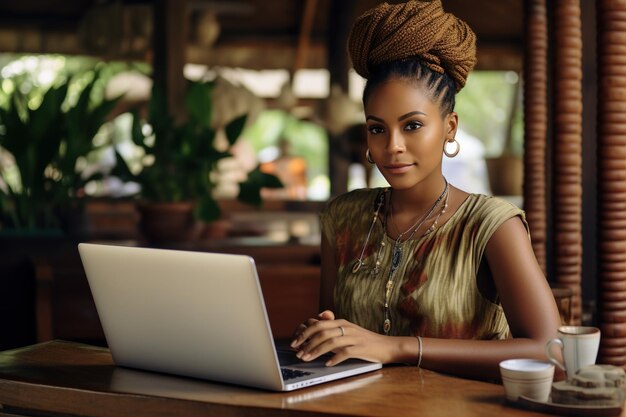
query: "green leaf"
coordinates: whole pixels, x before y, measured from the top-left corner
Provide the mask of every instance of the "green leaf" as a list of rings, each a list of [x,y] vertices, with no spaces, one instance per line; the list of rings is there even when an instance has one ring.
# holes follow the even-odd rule
[[[149,103],[148,121],[152,126],[155,133],[167,130],[172,124],[172,118],[169,111],[166,94],[158,84],[155,84],[152,89],[151,96]]]
[[[258,165],[254,170],[249,173],[247,180],[239,184],[240,190],[237,199],[242,202],[248,204],[258,207],[262,205],[262,201],[260,193],[262,188],[266,187],[269,188],[281,188],[284,186],[277,177],[271,174],[263,173]]]
[[[115,149],[116,163],[111,173],[113,175],[117,177],[121,180],[125,182],[132,181],[137,181],[137,177],[129,168],[127,163],[120,153]]]
[[[212,93],[213,83],[199,83],[195,82],[189,84],[185,100],[186,106],[190,121],[200,126],[209,127],[212,121]]]
[[[50,126],[54,127],[55,120],[58,118],[61,113],[61,106],[66,97],[69,84],[67,82],[59,86],[50,88],[44,95],[41,103],[39,107],[31,112],[29,120],[33,136],[36,138],[42,138],[46,133]]]
[[[5,132],[2,138],[2,146],[12,153],[16,158],[20,158],[23,154],[28,146],[28,141],[23,139],[28,137],[28,122],[21,119],[18,109],[18,105],[13,97],[7,110],[0,108],[0,119],[5,128]]]
[[[261,188],[253,182],[246,181],[239,184],[240,188],[237,200],[243,203],[258,207],[260,207],[262,203],[260,192]]]
[[[194,209],[194,216],[199,219],[205,222],[210,222],[219,219],[221,215],[221,210],[219,206],[215,200],[210,194],[205,194],[202,198],[198,200]]]
[[[96,73],[91,81],[87,85],[80,94],[78,100],[74,106],[70,109],[69,114],[73,115],[71,122],[78,125],[85,121],[79,119],[80,117],[88,113],[89,106],[91,94],[98,77],[98,74]]]
[[[124,95],[120,95],[112,99],[105,99],[94,107],[91,112],[88,120],[90,127],[90,136],[95,136],[95,135],[107,120],[109,116],[112,111],[117,105]]]
[[[248,174],[248,181],[253,183],[262,188],[281,188],[284,186],[278,177],[272,174],[268,174],[261,171],[259,165],[255,169]]]
[[[137,110],[132,111],[133,120],[132,118],[131,136],[133,143],[138,146],[145,148],[146,146],[144,142],[145,138],[142,131],[142,122],[139,115]]]
[[[227,124],[225,128],[225,132],[229,143],[232,146],[237,140],[241,134],[245,126],[247,115],[243,115],[236,118]]]
[[[98,172],[94,173],[83,179],[85,184],[91,181],[100,181],[104,179],[105,179],[105,175],[101,172]]]
[[[216,152],[214,145],[215,131],[209,128],[205,128],[200,130],[197,134],[197,148],[199,155],[210,155]]]

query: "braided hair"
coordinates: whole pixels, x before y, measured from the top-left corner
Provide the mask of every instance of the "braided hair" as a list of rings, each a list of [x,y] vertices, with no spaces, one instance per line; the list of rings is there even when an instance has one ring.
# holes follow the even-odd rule
[[[421,83],[431,92],[433,100],[440,100],[443,112],[451,112],[454,107],[454,95],[464,87],[469,73],[476,63],[476,36],[465,22],[444,11],[440,0],[412,0],[405,3],[391,5],[387,3],[383,3],[361,15],[355,22],[348,39],[348,50],[354,67],[357,73],[368,80],[364,95],[365,103],[374,87],[391,78],[397,78]]]

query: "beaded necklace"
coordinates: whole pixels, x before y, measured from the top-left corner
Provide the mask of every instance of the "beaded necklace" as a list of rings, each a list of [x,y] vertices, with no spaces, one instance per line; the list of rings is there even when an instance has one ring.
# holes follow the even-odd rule
[[[419,217],[414,224],[396,237],[392,251],[391,265],[387,277],[387,282],[385,287],[384,302],[384,313],[383,330],[384,334],[388,335],[391,328],[391,320],[389,316],[389,303],[395,280],[395,273],[402,261],[403,257],[403,244],[414,237],[417,232],[432,215],[445,197],[445,200],[442,208],[438,213],[431,226],[425,231],[423,235],[429,234],[436,229],[441,215],[445,213],[448,206],[449,192],[449,183],[444,176],[445,185],[444,189],[440,195],[431,207],[423,216]],[[387,193],[390,188],[386,188],[380,195],[367,235],[358,259],[355,260],[352,269],[352,273],[357,273],[363,267],[367,266],[363,259],[365,251],[381,209],[386,200]],[[375,266],[368,272],[372,275],[376,275],[380,272],[381,254],[385,246],[384,238],[387,234],[387,216],[385,215],[383,222],[383,237],[381,241],[375,257]],[[401,239],[409,232],[411,233],[405,240]],[[393,209],[390,209],[390,216],[393,216]],[[391,201],[387,202],[391,207]]]
[[[385,335],[388,335],[391,329],[391,321],[389,313],[389,306],[391,294],[395,284],[395,273],[403,259],[403,244],[407,241],[412,239],[416,233],[430,217],[439,205],[445,195],[445,201],[442,210],[439,211],[433,223],[424,234],[425,235],[432,232],[436,229],[439,219],[445,212],[448,205],[449,189],[447,179],[445,188],[439,197],[424,216],[420,217],[417,222],[404,232],[399,234],[395,240],[392,252],[391,265],[387,277],[387,282],[385,288],[384,305],[384,312],[383,331]],[[411,233],[408,238],[402,241],[402,237],[411,230]]]
[[[375,224],[379,216],[380,210],[386,199],[386,195],[390,188],[385,188],[381,194],[380,194],[376,209],[373,216],[365,241],[362,248],[358,259],[354,261],[354,264],[352,268],[352,273],[357,273],[362,267],[367,266],[363,260],[364,254],[370,237]],[[381,240],[381,246],[376,256],[376,267],[370,272],[372,275],[377,274],[380,264],[379,256],[381,251],[385,244],[385,242]]]

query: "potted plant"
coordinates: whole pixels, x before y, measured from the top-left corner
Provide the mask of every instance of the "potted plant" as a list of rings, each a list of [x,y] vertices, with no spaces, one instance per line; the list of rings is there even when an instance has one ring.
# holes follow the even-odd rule
[[[63,135],[63,114],[61,107],[66,95],[68,87],[67,83],[56,87],[50,88],[44,95],[40,105],[34,109],[30,109],[26,103],[27,99],[16,90],[11,96],[7,110],[0,107],[0,123],[2,127],[0,134],[0,145],[12,155],[15,162],[13,175],[7,172],[5,166],[0,166],[3,179],[3,186],[0,199],[2,207],[2,219],[3,229],[50,229],[58,226],[50,203],[51,193],[50,187],[53,180],[45,174],[47,169],[57,156]]]
[[[0,294],[4,294],[2,310],[6,319],[0,318],[0,325],[3,335],[3,349],[35,343],[35,274],[31,258],[38,256],[52,257],[76,248],[61,227],[64,223],[61,216],[70,217],[60,208],[80,207],[83,200],[82,188],[96,176],[84,176],[77,162],[96,149],[93,138],[118,100],[104,100],[94,105],[90,99],[93,89],[99,78],[98,72],[80,93],[75,103],[66,108],[70,80],[48,89],[41,97],[39,105],[32,108],[28,104],[34,97],[27,97],[18,90],[12,91],[7,105],[0,108],[0,145],[4,150],[3,155],[6,159],[0,162],[0,279]],[[74,216],[80,217],[79,211],[73,210]],[[12,159],[10,164],[3,163]]]
[[[12,154],[15,168],[7,173],[4,163],[0,163],[0,238],[0,293],[4,294],[2,313],[0,324],[3,334],[2,349],[35,343],[35,279],[30,257],[35,254],[48,252],[64,241],[49,201],[51,179],[44,173],[53,160],[60,145],[63,129],[61,105],[67,92],[67,84],[46,91],[39,106],[34,109],[28,108],[26,98],[16,91],[11,95],[8,108],[0,108],[0,146]]]
[[[69,80],[47,90],[38,107],[32,109],[26,104],[28,99],[17,90],[12,94],[7,109],[0,108],[0,145],[10,153],[15,161],[12,173],[6,172],[4,167],[0,164],[0,173],[3,179],[0,189],[0,221],[4,230],[55,230],[64,224],[62,218],[68,210],[81,204],[85,183],[98,178],[99,174],[84,176],[76,163],[97,148],[92,141],[94,137],[119,99],[104,99],[95,105],[90,100],[94,86],[100,75],[95,71],[93,78],[80,93],[77,102],[66,110],[63,109],[69,86]]]
[[[134,112],[132,128],[132,140],[143,152],[139,169],[134,168],[118,153],[118,163],[113,173],[125,181],[133,181],[140,185],[138,208],[141,215],[140,226],[144,234],[149,240],[160,242],[187,240],[197,237],[204,223],[209,223],[221,218],[220,208],[212,193],[215,186],[214,174],[220,160],[231,156],[230,148],[238,139],[245,125],[246,116],[240,116],[229,122],[224,128],[228,144],[226,150],[220,150],[215,147],[216,130],[211,127],[212,102],[211,97],[213,82],[192,82],[186,92],[185,103],[188,117],[186,121],[177,123],[169,112],[165,95],[158,86],[154,86],[148,106],[147,120],[143,121],[138,112]],[[262,173],[257,166],[240,185],[238,201],[257,206],[261,205],[260,191],[262,187],[276,188],[283,186],[275,176]]]

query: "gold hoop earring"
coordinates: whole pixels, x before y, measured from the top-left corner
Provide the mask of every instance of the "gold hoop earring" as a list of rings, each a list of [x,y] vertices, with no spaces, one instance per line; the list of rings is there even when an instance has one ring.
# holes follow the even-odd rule
[[[366,151],[366,157],[367,161],[371,164],[375,164],[375,161],[372,159],[369,148]]]
[[[453,140],[448,140],[444,145],[444,153],[447,157],[452,158],[453,158],[459,153],[460,149],[460,144],[456,139],[456,138],[451,139]],[[449,152],[447,149],[447,145],[452,143],[456,143],[456,147],[453,152]]]

